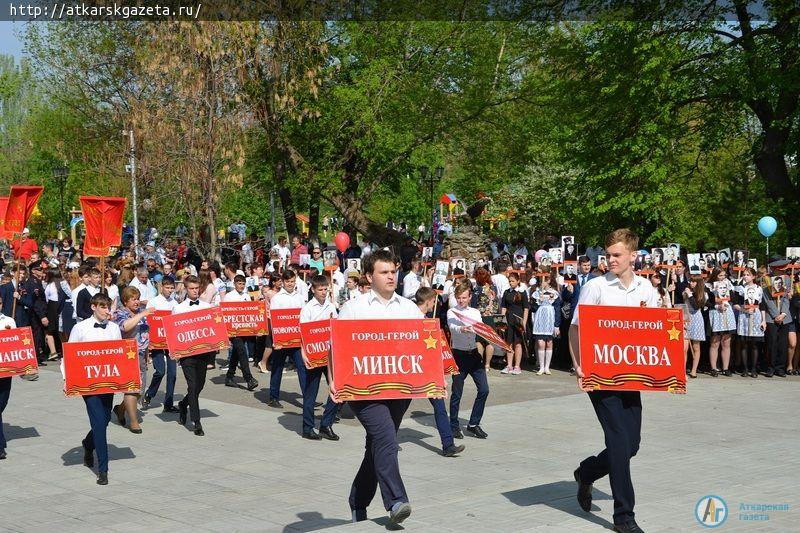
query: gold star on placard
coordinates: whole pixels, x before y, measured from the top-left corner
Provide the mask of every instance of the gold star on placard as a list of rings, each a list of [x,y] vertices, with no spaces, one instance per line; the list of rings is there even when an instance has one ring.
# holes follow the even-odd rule
[[[220,323],[222,320],[222,316],[218,315],[214,317],[215,322]]]
[[[22,344],[26,346],[27,346],[31,343],[31,339],[30,338],[26,336],[21,339]]]
[[[428,338],[424,339],[427,349],[435,349],[437,344],[437,341],[430,333]]]
[[[679,340],[680,332],[680,330],[676,329],[674,325],[674,323],[669,331],[668,329],[667,332],[669,335],[669,340]]]
[[[132,350],[131,350],[127,352],[127,355],[128,359],[135,359],[136,355],[136,352]]]

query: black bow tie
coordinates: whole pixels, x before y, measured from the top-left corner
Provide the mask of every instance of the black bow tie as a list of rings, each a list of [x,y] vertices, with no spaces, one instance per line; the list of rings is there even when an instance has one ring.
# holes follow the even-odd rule
[[[200,304],[199,300],[194,300],[196,301],[189,301],[189,306],[198,305]]]
[[[106,329],[107,323],[95,323],[93,327],[96,328]]]

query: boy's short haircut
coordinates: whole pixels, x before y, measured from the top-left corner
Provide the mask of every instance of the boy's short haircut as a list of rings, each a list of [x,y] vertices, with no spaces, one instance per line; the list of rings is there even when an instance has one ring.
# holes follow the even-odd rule
[[[92,267],[91,265],[84,263],[78,268],[78,274],[80,278],[81,278],[88,274]]]
[[[192,275],[188,275],[183,279],[184,286],[188,286],[190,283],[199,285],[200,283],[199,278],[196,276]]]
[[[241,282],[245,284],[246,280],[245,276],[238,274],[234,276],[233,281],[235,283]]]
[[[359,279],[358,282],[358,287],[367,287],[371,286],[371,285],[370,281],[366,278],[367,277],[362,275]]]
[[[434,299],[437,295],[436,291],[429,287],[420,287],[416,293],[415,298],[415,302],[419,305],[426,303]]]
[[[638,249],[639,239],[638,235],[629,229],[627,228],[621,228],[613,231],[606,236],[605,241],[605,247],[608,248],[618,243],[624,243],[629,250],[633,251]]]
[[[386,262],[395,265],[397,264],[397,257],[389,250],[380,249],[371,253],[363,262],[362,269],[364,274],[373,274],[375,263],[380,262]]]
[[[161,285],[164,286],[170,286],[174,287],[175,283],[171,277],[164,277],[163,279],[162,277]]]
[[[457,296],[467,291],[472,292],[472,286],[470,280],[461,280],[455,285],[454,290],[454,294]]]
[[[100,276],[101,275],[101,271],[98,269],[94,267],[91,267],[88,273],[91,275],[96,275]]]
[[[294,279],[298,276],[297,275],[294,271],[290,269],[287,269],[282,272],[281,277],[282,281],[289,281]]]
[[[311,278],[311,283],[312,289],[316,289],[325,286],[326,288],[329,284],[328,278],[323,275],[316,275]]]
[[[91,297],[90,304],[92,306],[97,306],[110,308],[112,302],[109,296],[104,293],[98,293]]]

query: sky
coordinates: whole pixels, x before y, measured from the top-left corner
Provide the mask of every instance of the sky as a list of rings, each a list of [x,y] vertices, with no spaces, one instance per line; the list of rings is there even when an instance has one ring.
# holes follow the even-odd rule
[[[4,21],[0,21],[0,53],[14,55],[17,59],[21,58],[23,54],[22,49],[22,43],[17,34],[22,32],[24,28],[23,24],[19,22]]]

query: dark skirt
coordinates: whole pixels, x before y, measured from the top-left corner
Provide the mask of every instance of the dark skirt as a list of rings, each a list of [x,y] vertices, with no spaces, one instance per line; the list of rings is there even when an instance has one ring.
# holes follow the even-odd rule
[[[73,305],[70,300],[66,300],[63,307],[61,312],[62,322],[62,330],[68,339],[72,329],[75,326],[76,322],[72,315],[73,311]]]
[[[523,336],[521,332],[513,325],[509,324],[506,330],[505,337],[505,341],[510,345],[523,343]]]
[[[46,329],[46,333],[54,336],[59,334],[59,302],[57,301],[48,300],[47,305],[46,316],[48,320],[48,325]]]

